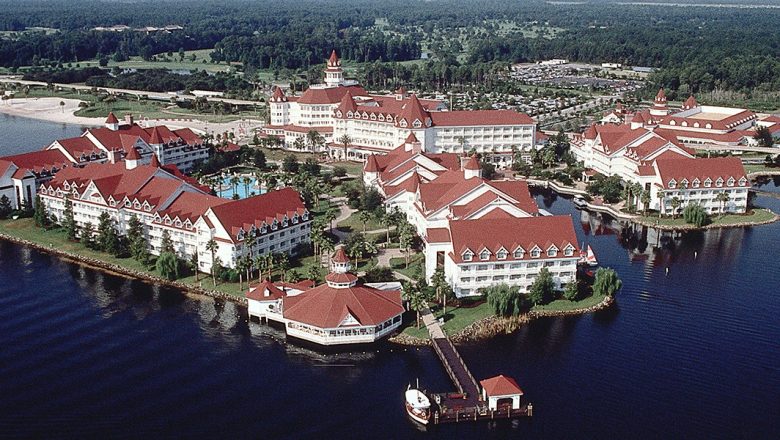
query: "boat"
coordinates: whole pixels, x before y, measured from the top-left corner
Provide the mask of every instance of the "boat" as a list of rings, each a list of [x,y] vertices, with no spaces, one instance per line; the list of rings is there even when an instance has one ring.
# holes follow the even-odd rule
[[[430,405],[431,407],[430,401],[424,393],[418,389],[413,389],[410,387],[405,393],[405,404],[406,410],[410,418],[419,423],[424,425],[428,425],[431,416]]]
[[[580,196],[575,196],[573,199],[573,203],[577,209],[583,209],[587,206],[587,202],[584,197]]]
[[[586,251],[581,251],[580,254],[579,264],[584,265],[590,266],[594,266],[598,265],[598,261],[592,248],[589,244]]]

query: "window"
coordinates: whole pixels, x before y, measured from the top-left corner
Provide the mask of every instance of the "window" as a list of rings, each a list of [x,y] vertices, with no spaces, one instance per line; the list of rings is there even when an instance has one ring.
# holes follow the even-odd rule
[[[555,249],[554,247],[547,250],[547,256],[550,257],[554,257],[556,256],[558,251],[556,247]]]
[[[488,265],[478,265],[477,268],[478,271],[484,271],[488,270]]]
[[[471,261],[473,256],[473,255],[469,250],[462,255],[464,261]]]
[[[712,180],[710,178],[706,178],[704,182],[704,187],[708,188],[711,187],[712,183]]]
[[[505,267],[505,265],[503,264],[495,264],[494,266],[494,270],[503,270]]]
[[[676,186],[676,181],[673,179],[668,182],[668,187],[672,189],[674,189]]]
[[[532,250],[530,254],[531,254],[531,258],[539,258],[541,253],[540,249],[536,248]],[[529,266],[530,268],[530,265]]]
[[[503,260],[507,258],[508,252],[504,249],[503,248],[499,250],[496,255],[498,260]]]
[[[490,252],[486,249],[480,253],[480,260],[488,260],[490,257]]]
[[[573,256],[574,252],[574,250],[573,246],[570,245],[566,247],[564,251],[564,256],[570,257],[568,256]]]
[[[718,187],[722,187],[724,182],[722,178],[718,178],[716,181],[716,186]]]
[[[735,180],[734,178],[729,178],[727,182],[727,184],[729,187],[734,186]]]

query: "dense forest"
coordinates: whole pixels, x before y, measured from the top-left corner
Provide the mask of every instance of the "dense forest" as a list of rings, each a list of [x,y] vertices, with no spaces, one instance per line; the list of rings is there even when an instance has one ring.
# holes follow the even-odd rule
[[[767,8],[677,7],[646,5],[631,5],[605,0],[582,3],[549,3],[539,0],[507,2],[502,0],[353,0],[223,1],[146,0],[96,3],[84,0],[32,0],[23,2],[0,0],[0,66],[9,68],[54,62],[67,63],[105,57],[120,61],[136,55],[148,59],[158,53],[214,48],[213,61],[240,62],[249,74],[257,69],[306,70],[322,61],[334,47],[347,60],[359,62],[393,62],[418,59],[424,51],[435,59],[438,72],[416,72],[414,68],[405,68],[412,84],[415,77],[439,75],[434,81],[449,82],[483,75],[473,66],[561,58],[585,62],[610,62],[664,68],[651,78],[674,93],[696,93],[714,90],[780,90],[780,10]],[[121,24],[133,27],[179,25],[185,29],[172,32],[99,32],[91,28]],[[706,3],[706,0],[678,0],[674,3]],[[778,4],[778,0],[764,0],[750,3]],[[33,27],[51,28],[58,31],[33,31]],[[741,3],[735,0],[717,0],[719,4]]]

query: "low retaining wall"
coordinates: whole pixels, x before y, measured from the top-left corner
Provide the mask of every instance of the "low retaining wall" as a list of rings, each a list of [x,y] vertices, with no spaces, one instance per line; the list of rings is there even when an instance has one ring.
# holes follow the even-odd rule
[[[205,289],[175,281],[168,280],[146,273],[136,271],[120,266],[100,260],[69,253],[52,247],[46,246],[5,234],[0,233],[0,238],[14,243],[30,247],[46,253],[54,255],[69,261],[107,272],[135,278],[149,282],[176,288],[181,290],[185,293],[190,294],[202,295],[233,302],[242,305],[247,306],[247,302],[246,298],[242,298],[219,291]]]

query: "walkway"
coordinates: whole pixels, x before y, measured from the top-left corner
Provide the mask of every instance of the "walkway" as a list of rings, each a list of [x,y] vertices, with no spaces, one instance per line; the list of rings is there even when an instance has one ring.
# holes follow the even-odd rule
[[[434,316],[428,307],[421,312],[423,321],[430,335],[434,349],[442,362],[446,371],[460,393],[464,395],[466,399],[459,399],[459,404],[466,406],[473,406],[477,405],[479,398],[479,389],[474,378],[466,366],[465,363],[441,327],[438,321]]]

